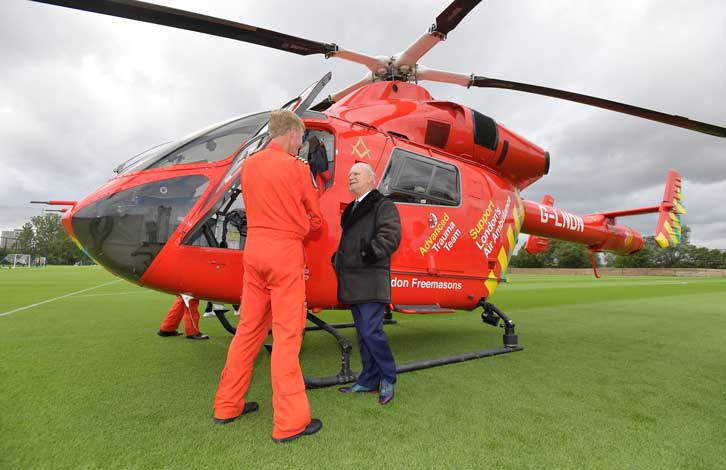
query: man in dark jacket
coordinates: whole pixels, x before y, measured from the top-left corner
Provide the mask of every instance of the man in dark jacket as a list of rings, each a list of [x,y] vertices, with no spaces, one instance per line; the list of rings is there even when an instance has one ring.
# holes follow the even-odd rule
[[[396,376],[394,359],[385,333],[382,328],[385,308],[391,301],[390,270],[390,256],[398,248],[401,238],[401,225],[398,211],[393,202],[374,189],[375,174],[371,166],[365,163],[355,163],[349,173],[349,189],[356,199],[347,206],[341,217],[342,233],[340,243],[333,260],[338,281],[338,298],[341,303],[350,305],[358,335],[358,340],[363,368],[354,386],[339,388],[342,393],[371,392],[379,390],[379,404],[386,405],[393,399]]]

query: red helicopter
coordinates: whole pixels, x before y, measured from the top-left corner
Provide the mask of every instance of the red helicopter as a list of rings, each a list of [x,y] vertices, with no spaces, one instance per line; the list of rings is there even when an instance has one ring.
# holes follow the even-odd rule
[[[400,53],[390,56],[371,56],[347,50],[335,44],[317,42],[235,22],[134,0],[35,0],[52,4],[219,36],[302,55],[319,54],[363,64],[368,70],[361,80],[313,105],[314,100],[330,79],[330,72],[284,106],[303,118],[307,131],[301,156],[310,162],[313,181],[317,181],[324,222],[321,232],[306,243],[308,320],[336,337],[342,353],[342,368],[335,376],[306,378],[307,386],[316,387],[352,381],[357,377],[348,364],[352,344],[337,330],[353,324],[327,324],[317,315],[321,310],[341,308],[336,296],[336,278],[329,261],[340,237],[339,217],[351,198],[347,185],[347,172],[355,162],[368,162],[375,170],[380,191],[396,202],[402,219],[403,239],[391,262],[392,311],[416,314],[445,313],[482,307],[483,322],[504,327],[503,347],[401,365],[402,372],[521,350],[512,319],[488,301],[504,278],[520,232],[531,235],[524,248],[531,253],[546,250],[550,238],[584,244],[591,252],[634,253],[643,248],[642,234],[615,221],[619,217],[659,212],[656,239],[661,248],[680,242],[682,207],[681,176],[674,169],[668,173],[663,199],[655,206],[578,216],[553,206],[554,198],[546,195],[541,203],[521,199],[520,192],[549,172],[550,154],[478,111],[456,103],[433,99],[419,81],[443,82],[469,87],[498,88],[537,94],[572,101],[726,138],[726,128],[629,105],[556,89],[493,78],[431,69],[419,64],[420,59],[451,32],[481,0],[455,0],[441,12],[429,30]],[[53,205],[70,206],[61,219],[70,235],[91,258],[114,274],[136,284],[169,293],[238,304],[241,295],[246,227],[244,188],[240,187],[239,168],[246,157],[267,145],[267,112],[232,119],[206,128],[176,142],[164,144],[130,159],[115,169],[117,176],[80,201],[46,201]],[[236,331],[220,310],[216,316],[230,332]]]

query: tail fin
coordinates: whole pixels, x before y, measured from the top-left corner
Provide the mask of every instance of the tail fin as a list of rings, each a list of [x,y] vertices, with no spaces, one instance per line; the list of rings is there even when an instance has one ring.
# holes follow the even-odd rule
[[[663,199],[659,210],[660,214],[656,230],[655,240],[661,248],[666,248],[670,246],[675,246],[680,243],[682,230],[681,221],[681,215],[687,213],[682,204],[682,177],[676,170],[670,170],[668,174]]]

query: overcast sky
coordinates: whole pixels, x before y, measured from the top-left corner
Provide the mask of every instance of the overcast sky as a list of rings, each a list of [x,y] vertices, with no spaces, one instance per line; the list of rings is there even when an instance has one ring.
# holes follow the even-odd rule
[[[80,199],[113,176],[112,168],[145,149],[230,117],[277,107],[331,69],[334,77],[323,94],[329,94],[360,78],[365,70],[356,64],[315,56],[305,57],[226,39],[149,24],[19,0],[3,0],[0,9],[0,230],[18,228],[43,209],[27,202],[36,199]],[[486,0],[420,62],[429,67],[529,83],[583,93],[726,126],[726,2],[719,0],[630,0],[590,1]],[[692,228],[692,243],[726,250],[726,140],[560,100],[503,90],[467,89],[453,85],[423,83],[436,98],[463,103],[491,117],[552,153],[550,173],[522,194],[526,199],[539,200],[545,192],[554,195],[556,206],[579,214],[659,204],[668,168],[678,169],[684,177],[685,223]],[[206,1],[178,0],[159,3],[337,45],[371,55],[399,53],[423,33],[450,0],[384,1]],[[656,219],[654,215],[620,220],[648,235],[654,234]]]

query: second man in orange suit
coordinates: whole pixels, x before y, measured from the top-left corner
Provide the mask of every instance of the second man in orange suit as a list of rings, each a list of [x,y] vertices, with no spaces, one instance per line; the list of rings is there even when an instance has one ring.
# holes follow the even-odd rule
[[[303,240],[310,232],[320,228],[321,218],[317,192],[313,186],[309,166],[296,156],[302,144],[304,125],[301,119],[290,111],[276,110],[270,114],[269,129],[271,141],[266,149],[250,156],[244,161],[241,171],[241,188],[247,214],[248,229],[244,258],[244,272],[242,302],[243,315],[231,344],[214,403],[214,422],[224,425],[244,414],[258,410],[258,403],[245,401],[244,397],[249,387],[255,359],[271,327],[274,340],[271,361],[274,419],[272,438],[276,443],[287,442],[320,431],[323,422],[311,418],[304,381],[299,362],[299,355],[306,318],[304,271],[305,267]]]
[[[157,334],[162,337],[180,336],[180,334],[177,330],[183,317],[184,320],[184,327],[186,338],[193,340],[206,340],[210,337],[200,332],[199,327],[199,315],[198,308],[199,300],[194,298],[189,298],[188,305],[184,301],[181,295],[178,295],[175,300],[167,315],[163,321]]]

